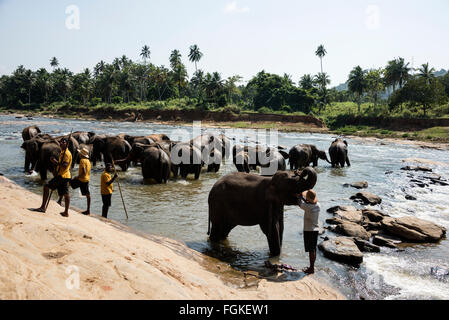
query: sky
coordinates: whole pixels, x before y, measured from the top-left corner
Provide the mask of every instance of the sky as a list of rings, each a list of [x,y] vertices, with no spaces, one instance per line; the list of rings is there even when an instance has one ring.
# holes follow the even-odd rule
[[[197,67],[207,72],[219,71],[224,78],[234,75],[241,75],[246,82],[262,70],[282,75],[286,72],[296,83],[303,74],[317,74],[320,70],[320,61],[315,52],[320,43],[325,46],[327,53],[323,60],[324,71],[330,75],[332,86],[345,82],[351,69],[358,65],[365,69],[383,67],[388,61],[400,56],[416,68],[427,62],[437,70],[449,68],[449,0],[370,0],[323,0],[319,1],[275,0],[99,0],[0,0],[0,75],[9,74],[19,65],[35,70],[44,66],[50,70],[49,60],[54,56],[58,58],[60,65],[74,72],[81,72],[86,67],[91,68],[101,60],[108,62],[124,54],[134,60],[140,60],[141,47],[148,45],[151,51],[150,61],[155,64],[168,66],[170,52],[174,49],[179,49],[190,76],[195,72],[194,65],[188,59],[189,47],[196,43],[204,55]]]

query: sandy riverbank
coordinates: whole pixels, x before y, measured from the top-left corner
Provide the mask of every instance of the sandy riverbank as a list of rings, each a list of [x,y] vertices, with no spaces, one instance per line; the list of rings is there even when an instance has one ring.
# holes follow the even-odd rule
[[[304,299],[345,299],[342,295],[315,276],[307,276],[295,281],[283,282],[275,282],[257,278],[232,270],[228,265],[190,249],[182,243],[170,239],[148,235],[139,235],[116,223],[101,218],[87,217],[71,210],[69,218],[64,218],[59,215],[61,208],[52,200],[46,215],[27,210],[39,206],[42,197],[22,188],[1,175],[0,177],[0,299],[185,299],[189,300],[204,299],[271,299],[275,300]]]

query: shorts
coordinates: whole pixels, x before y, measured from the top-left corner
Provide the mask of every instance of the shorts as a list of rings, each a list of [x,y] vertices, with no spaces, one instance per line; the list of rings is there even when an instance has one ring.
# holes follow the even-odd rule
[[[69,190],[68,186],[70,179],[63,178],[60,176],[56,176],[47,183],[47,186],[52,190],[58,189],[57,190],[59,196],[63,196],[67,194],[69,194]]]
[[[83,196],[90,195],[89,186],[89,182],[81,182],[81,181],[77,179],[72,179],[74,180],[70,180],[70,184],[73,190],[74,189],[80,188],[81,193]]]
[[[317,241],[319,232],[317,231],[304,231],[303,233],[304,237],[304,241],[305,251],[306,252],[316,251]]]
[[[103,204],[103,206],[108,207],[110,207],[111,206],[111,202],[112,194],[108,194],[110,195],[101,195]]]

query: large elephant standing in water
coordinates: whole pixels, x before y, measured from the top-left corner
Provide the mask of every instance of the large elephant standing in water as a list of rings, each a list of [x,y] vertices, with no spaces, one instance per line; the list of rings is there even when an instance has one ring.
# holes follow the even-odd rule
[[[325,152],[318,149],[315,145],[305,144],[297,145],[292,147],[289,152],[289,159],[290,169],[292,170],[304,168],[308,166],[312,163],[314,167],[318,166],[318,159],[326,160],[329,164],[330,162],[327,157]]]
[[[265,177],[244,173],[234,173],[226,175],[216,182],[210,191],[208,199],[209,209],[209,224],[208,233],[212,242],[216,242],[226,239],[231,230],[237,225],[248,226],[259,225],[262,231],[267,237],[271,256],[277,256],[281,252],[284,223],[284,205],[298,205],[298,194],[315,186],[317,179],[317,175],[313,168],[306,168],[302,171],[279,171],[272,177]]]
[[[94,158],[93,163],[94,167],[96,164],[96,160],[103,156],[104,164],[111,163],[113,160],[126,159],[131,149],[131,145],[124,139],[120,137],[114,136],[104,136],[96,135],[89,142],[93,145],[93,152]],[[123,162],[119,164],[123,171],[127,170],[129,162]]]
[[[41,131],[38,126],[34,125],[33,125],[23,129],[22,134],[23,141],[27,141],[37,136]]]
[[[203,134],[195,138],[190,141],[190,144],[200,149],[202,162],[207,165],[207,172],[218,172],[224,155],[221,150],[226,150],[221,137],[211,134]]]
[[[190,143],[176,143],[171,149],[170,156],[172,164],[176,170],[175,177],[179,168],[179,173],[182,178],[186,179],[188,174],[194,174],[195,180],[199,179],[201,173],[201,169],[203,165],[203,162],[201,158],[201,150]]]
[[[169,179],[171,167],[170,158],[168,155],[158,143],[154,143],[150,145],[135,143],[132,147],[127,159],[117,161],[117,164],[124,162],[132,161],[141,163],[142,170],[142,174],[144,179],[154,179],[158,183],[166,183]]]
[[[348,155],[348,144],[346,140],[343,140],[339,138],[336,138],[332,143],[329,149],[329,153],[331,160],[332,167],[335,167],[339,165],[343,168],[344,167],[346,162],[348,168],[351,164]]]

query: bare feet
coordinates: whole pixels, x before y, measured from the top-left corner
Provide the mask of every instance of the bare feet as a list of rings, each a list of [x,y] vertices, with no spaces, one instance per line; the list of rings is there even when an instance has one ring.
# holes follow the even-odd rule
[[[69,216],[67,212],[61,212],[60,215],[64,217],[68,217]]]
[[[314,268],[309,267],[307,268],[303,268],[302,271],[307,274],[314,274]]]
[[[80,213],[84,214],[82,215],[90,215],[90,211],[84,211]]]
[[[29,209],[30,211],[37,212],[45,213],[45,209],[41,208],[32,208],[34,209]]]

